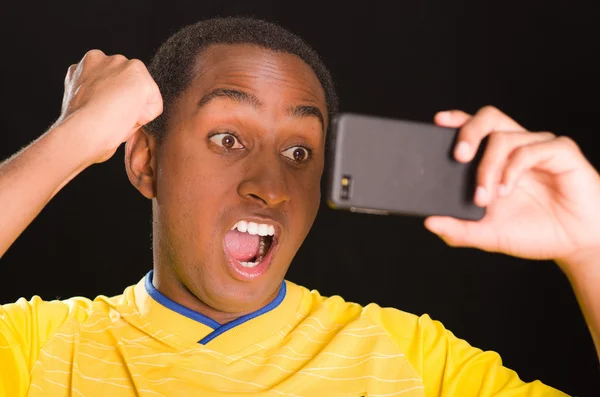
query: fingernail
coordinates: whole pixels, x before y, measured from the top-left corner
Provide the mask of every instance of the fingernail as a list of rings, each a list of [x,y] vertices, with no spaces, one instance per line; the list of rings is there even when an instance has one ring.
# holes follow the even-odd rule
[[[451,112],[449,111],[441,111],[439,112],[438,112],[437,116],[440,118],[448,120],[450,118],[451,114]]]
[[[475,193],[475,201],[478,205],[482,206],[487,198],[487,192],[485,188],[481,186],[478,186]]]
[[[455,152],[455,157],[460,160],[467,161],[470,157],[471,151],[470,146],[467,142],[463,141],[460,141],[456,147]]]

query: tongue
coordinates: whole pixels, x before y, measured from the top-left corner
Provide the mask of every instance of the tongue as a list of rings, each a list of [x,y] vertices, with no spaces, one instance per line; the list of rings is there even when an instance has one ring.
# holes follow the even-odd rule
[[[256,257],[258,253],[260,238],[258,235],[251,235],[247,233],[243,233],[236,230],[231,230],[225,236],[225,246],[230,256],[237,260],[246,262]]]

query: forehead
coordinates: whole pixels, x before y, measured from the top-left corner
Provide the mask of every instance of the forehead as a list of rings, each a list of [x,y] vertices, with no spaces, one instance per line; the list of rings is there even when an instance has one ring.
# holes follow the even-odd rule
[[[195,76],[190,87],[195,94],[199,95],[220,87],[248,90],[260,97],[263,102],[277,102],[286,101],[301,102],[317,106],[326,118],[327,110],[324,90],[311,67],[296,55],[274,51],[248,44],[218,44],[207,47],[198,57],[195,69]]]

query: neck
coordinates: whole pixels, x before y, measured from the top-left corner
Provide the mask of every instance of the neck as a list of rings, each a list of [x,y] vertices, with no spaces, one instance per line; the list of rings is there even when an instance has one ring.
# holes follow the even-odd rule
[[[255,312],[274,302],[281,291],[281,287],[277,289],[263,302],[244,307],[240,310],[236,311],[227,311],[217,308],[218,305],[231,307],[235,304],[227,305],[219,303],[212,305],[208,304],[200,296],[202,291],[195,293],[183,283],[179,280],[173,278],[171,272],[155,269],[151,275],[151,286],[161,295],[174,303],[208,318],[220,325],[224,325],[244,316]],[[213,328],[219,326],[215,324]]]
[[[169,272],[165,272],[158,269],[154,269],[152,277],[152,284],[160,293],[169,299],[178,304],[205,316],[222,325],[235,320],[253,311],[252,310],[233,312],[228,312],[220,310],[206,303],[196,295],[180,281],[169,277]]]

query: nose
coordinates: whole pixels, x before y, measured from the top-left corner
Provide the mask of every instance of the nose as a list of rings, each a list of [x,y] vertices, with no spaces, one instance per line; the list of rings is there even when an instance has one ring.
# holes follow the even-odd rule
[[[271,207],[278,207],[290,201],[290,192],[284,169],[285,165],[278,159],[269,159],[264,156],[258,158],[250,159],[251,165],[247,171],[245,177],[238,186],[238,194],[247,199],[257,202],[262,206]]]

